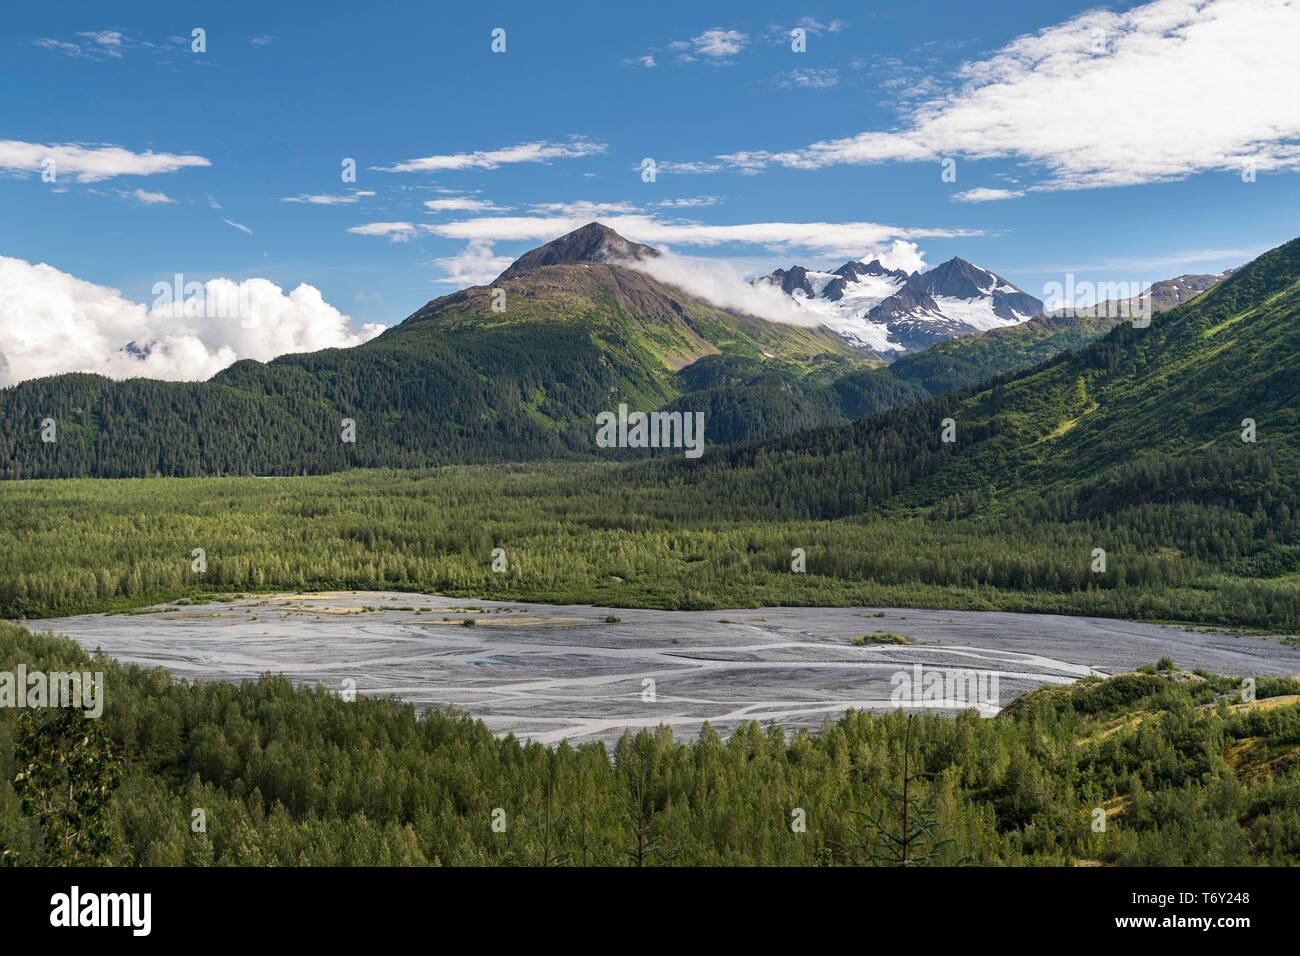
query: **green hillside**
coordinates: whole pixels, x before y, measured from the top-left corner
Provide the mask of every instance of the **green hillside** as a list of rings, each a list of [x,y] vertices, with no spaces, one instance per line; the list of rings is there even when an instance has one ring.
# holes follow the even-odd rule
[[[1263,256],[1212,291],[1138,329],[1122,325],[1080,351],[1058,355],[1028,370],[832,427],[816,425],[835,410],[828,397],[842,378],[832,362],[802,368],[797,337],[783,363],[720,351],[663,375],[688,408],[706,398],[717,420],[748,423],[749,435],[721,433],[721,441],[804,430],[751,445],[710,447],[699,461],[609,462],[347,474],[281,481],[25,482],[6,486],[0,509],[19,534],[1,552],[0,606],[16,616],[87,610],[212,590],[389,587],[540,600],[693,608],[783,604],[875,604],[1047,611],[1300,631],[1300,501],[1295,411],[1298,243]],[[355,353],[404,356],[453,335],[486,336],[452,296],[453,309],[438,308]],[[213,555],[210,571],[200,582],[182,559],[198,541]],[[510,575],[493,574],[486,556],[498,545],[512,554]],[[1004,347],[996,335],[947,346],[952,353]],[[790,574],[791,548],[808,552],[807,574]],[[1240,421],[1255,418],[1259,441],[1242,443]],[[1090,567],[1097,547],[1111,557],[1104,573]],[[224,384],[222,393],[259,406],[246,392]],[[941,442],[944,419],[953,419],[957,441]],[[1043,332],[1019,333],[1031,346]]]
[[[884,367],[827,329],[780,324],[720,309],[616,261],[658,255],[594,223],[524,255],[495,282],[437,298],[382,335],[356,348],[286,355],[267,363],[242,360],[202,384],[134,380],[119,382],[83,373],[55,376],[0,390],[0,478],[319,474],[359,467],[425,467],[445,464],[568,458],[591,455],[594,415],[625,402],[631,409],[703,411],[713,445],[761,442],[879,412],[1025,368],[1096,337],[1108,326],[1107,320],[1039,318],[1020,326],[947,342]],[[58,442],[43,442],[41,422],[56,421]],[[344,419],[355,421],[355,443],[341,441]]]
[[[721,451],[683,480],[734,488],[740,482],[757,503],[776,504],[795,515],[828,518],[879,508],[951,505],[952,496],[975,496],[981,508],[1053,507],[1060,517],[1068,512],[1061,495],[1085,509],[1085,500],[1112,484],[1127,487],[1126,507],[1148,502],[1273,507],[1288,524],[1295,512],[1294,470],[1300,455],[1300,367],[1300,243],[1299,239],[1264,255],[1197,299],[1160,316],[1146,329],[1123,324],[1080,351],[1063,353],[1033,369],[840,426],[793,436],[757,447]],[[1243,419],[1256,422],[1257,442],[1242,442]],[[946,418],[954,422],[956,442],[941,441]]]
[[[704,356],[719,355],[764,362],[795,379],[814,373],[845,372],[863,359],[835,334],[729,314],[626,268],[593,263],[546,266],[505,281],[498,287],[476,287],[433,301],[406,321],[360,347],[283,356],[269,363],[240,361],[205,383],[115,382],[92,375],[65,375],[26,382],[0,392],[0,475],[10,478],[43,477],[318,473],[367,466],[410,467],[450,463],[564,457],[591,453],[595,414],[625,401],[633,409],[655,409],[683,394],[675,372]],[[40,423],[50,417],[58,423],[58,442],[42,443]],[[342,420],[356,421],[356,443],[342,442]],[[504,312],[493,311],[493,291],[505,292]]]

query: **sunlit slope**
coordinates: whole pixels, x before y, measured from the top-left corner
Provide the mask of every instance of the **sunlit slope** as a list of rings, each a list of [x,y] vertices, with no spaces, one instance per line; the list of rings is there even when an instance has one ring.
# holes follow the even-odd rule
[[[33,477],[314,473],[366,466],[408,467],[452,463],[567,457],[591,453],[595,413],[623,403],[642,411],[661,407],[684,394],[676,372],[705,356],[728,356],[767,364],[796,380],[812,374],[821,379],[853,369],[864,358],[832,332],[774,323],[721,311],[631,270],[604,264],[549,265],[504,281],[499,290],[478,287],[436,300],[387,333],[359,347],[282,356],[271,362],[240,361],[206,383],[114,382],[95,375],[65,375],[27,382],[0,392],[0,477]],[[58,423],[58,442],[42,442],[40,423],[50,417]],[[355,421],[355,443],[341,441],[344,419]],[[493,291],[504,292],[504,311],[493,309]]]
[[[1265,254],[1204,295],[1154,319],[1148,328],[1124,324],[1078,352],[1064,353],[1038,367],[961,393],[952,393],[865,418],[861,422],[796,435],[755,448],[721,451],[692,480],[750,486],[754,501],[808,516],[835,517],[885,505],[932,505],[956,495],[974,495],[976,508],[1018,497],[1032,502],[1080,482],[1137,480],[1127,471],[1157,459],[1195,467],[1237,469],[1248,483],[1270,482],[1300,456],[1300,244],[1300,239]],[[1243,419],[1254,420],[1257,442],[1242,442]],[[1133,493],[1160,496],[1159,481]],[[1213,479],[1221,485],[1232,480],[1227,472]],[[1190,479],[1182,477],[1174,491],[1184,491]],[[1225,485],[1218,494],[1225,501],[1232,496]]]

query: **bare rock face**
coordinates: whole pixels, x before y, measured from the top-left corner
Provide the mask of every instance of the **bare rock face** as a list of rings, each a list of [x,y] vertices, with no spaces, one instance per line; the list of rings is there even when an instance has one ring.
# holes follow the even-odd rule
[[[493,285],[544,266],[584,263],[603,263],[620,260],[639,260],[658,256],[659,252],[651,247],[627,240],[611,229],[597,222],[593,222],[521,256],[494,281]]]

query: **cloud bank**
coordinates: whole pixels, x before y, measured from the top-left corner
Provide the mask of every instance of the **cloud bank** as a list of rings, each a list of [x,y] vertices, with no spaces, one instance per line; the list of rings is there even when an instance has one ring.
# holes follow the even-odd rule
[[[813,328],[821,323],[820,318],[800,308],[794,300],[772,285],[752,285],[741,271],[723,260],[711,260],[663,252],[659,257],[636,261],[627,261],[622,264],[705,300],[719,307],[752,315],[771,321]]]
[[[238,283],[221,277],[201,284],[201,299],[242,304],[238,315],[205,315],[202,303],[137,303],[123,297],[117,290],[91,283],[44,264],[33,264],[21,259],[0,256],[0,386],[64,372],[93,372],[117,379],[140,377],[174,380],[204,380],[241,358],[265,361],[286,353],[356,345],[382,332],[383,325],[371,324],[355,333],[350,330],[348,317],[324,301],[319,289],[303,283],[287,294],[272,282],[258,277]]]
[[[665,220],[640,213],[598,216],[601,222],[630,240],[658,245],[710,247],[727,244],[759,245],[772,252],[789,253],[801,251],[816,255],[859,256],[868,251],[882,250],[888,255],[893,241],[923,238],[953,238],[980,235],[979,230],[899,227],[868,222],[763,222],[726,225]],[[574,230],[597,218],[581,206],[579,215],[489,216],[442,223],[378,222],[349,227],[348,233],[407,241],[423,234],[470,242],[549,241]]]
[[[775,285],[767,284],[754,285],[740,269],[725,260],[684,256],[663,251],[658,257],[620,263],[705,300],[719,307],[752,315],[771,321],[813,328],[823,323],[824,317],[806,309]],[[926,269],[923,255],[913,242],[896,240],[888,245],[870,250],[862,259],[879,258],[884,266],[912,271]]]
[[[752,173],[771,165],[811,170],[838,164],[932,161],[950,157],[1019,159],[1040,169],[1045,177],[1029,191],[1110,187],[1172,180],[1211,170],[1239,171],[1249,166],[1261,171],[1300,168],[1300,115],[1294,92],[1300,88],[1300,58],[1294,52],[1300,30],[1300,5],[1291,0],[1159,0],[1121,12],[1093,10],[1005,45],[990,58],[963,64],[950,91],[922,100],[894,131],[873,130],[788,151],[751,150],[715,157],[733,168]]]
[[[464,285],[488,283],[513,260],[493,253],[495,242],[547,242],[597,219],[628,239],[670,250],[674,247],[714,247],[722,245],[755,245],[775,254],[872,259],[877,257],[894,267],[913,271],[924,266],[914,239],[980,236],[980,230],[902,227],[866,222],[767,222],[717,225],[683,220],[666,220],[639,211],[629,203],[543,203],[532,207],[540,214],[528,216],[484,216],[441,223],[373,222],[348,228],[350,234],[386,238],[393,242],[408,242],[423,236],[463,240],[467,245],[460,255],[434,260],[445,272],[435,282]],[[722,275],[716,281],[727,282],[729,277]]]

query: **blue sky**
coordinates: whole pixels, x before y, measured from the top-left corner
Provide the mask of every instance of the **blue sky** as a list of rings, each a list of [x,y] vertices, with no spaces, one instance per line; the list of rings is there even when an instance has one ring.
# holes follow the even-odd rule
[[[1143,281],[1222,269],[1296,236],[1298,106],[1292,9],[1277,1],[1194,0],[1098,7],[1075,3],[737,4],[705,11],[699,3],[434,4],[379,2],[361,4],[177,3],[13,5],[7,13],[0,99],[0,256],[40,264],[146,304],[159,279],[266,279],[286,291],[307,283],[355,329],[398,322],[427,300],[488,276],[571,221],[604,218],[629,235],[694,256],[727,258],[745,271],[785,264],[829,265],[882,252],[903,264],[962,256],[1004,275],[1034,295],[1070,270],[1084,280]],[[66,157],[54,183],[43,182],[36,158]],[[803,26],[807,52],[793,52],[789,30]],[[340,181],[340,163],[355,158],[357,182]],[[206,30],[206,52],[191,52],[192,29]],[[506,52],[491,52],[493,28],[505,29]],[[655,182],[643,182],[639,163],[656,159]],[[944,159],[955,160],[956,182],[941,179]],[[970,202],[992,188],[1003,199]]]

